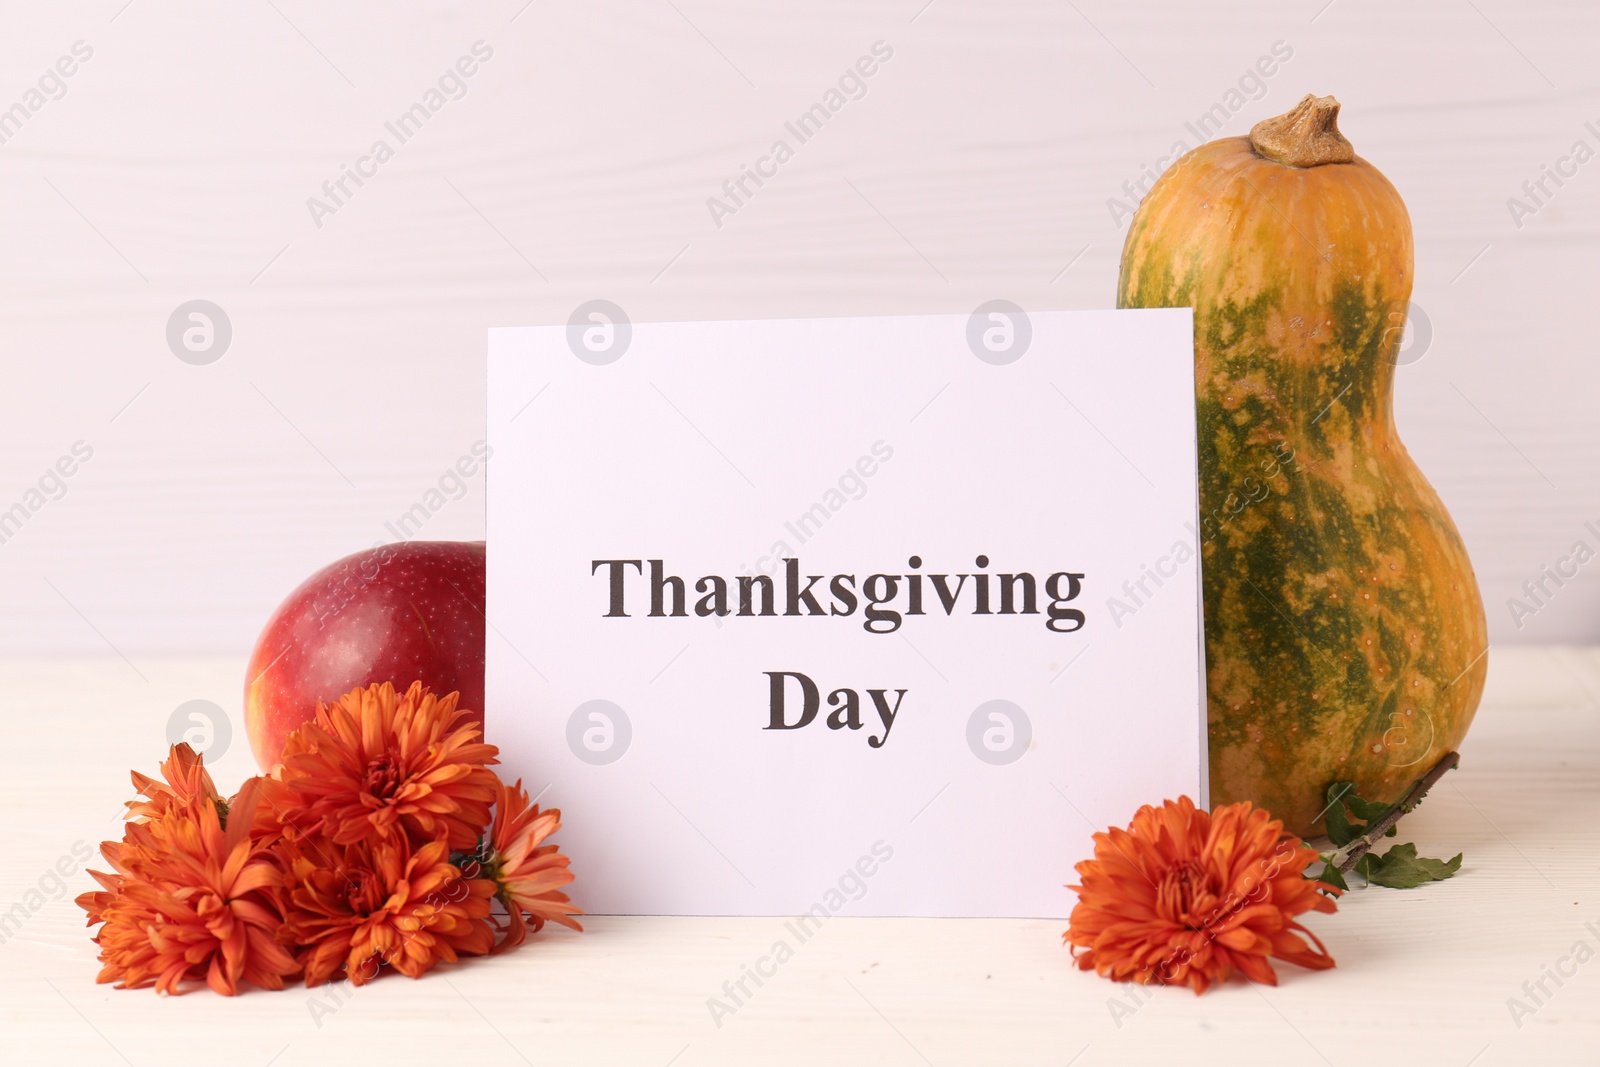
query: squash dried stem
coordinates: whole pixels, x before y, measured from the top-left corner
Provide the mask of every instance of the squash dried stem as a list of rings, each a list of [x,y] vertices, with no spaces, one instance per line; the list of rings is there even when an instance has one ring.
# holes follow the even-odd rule
[[[1336,868],[1342,873],[1349,872],[1395,824],[1418,805],[1429,790],[1446,773],[1459,765],[1459,753],[1452,750],[1444,755],[1425,776],[1417,781],[1402,800],[1382,819],[1359,837],[1351,841],[1330,856],[1327,866]]]
[[[1258,122],[1249,133],[1250,144],[1257,154],[1291,167],[1307,168],[1336,163],[1349,163],[1355,160],[1353,147],[1336,126],[1340,106],[1335,97],[1308,95],[1287,113]]]

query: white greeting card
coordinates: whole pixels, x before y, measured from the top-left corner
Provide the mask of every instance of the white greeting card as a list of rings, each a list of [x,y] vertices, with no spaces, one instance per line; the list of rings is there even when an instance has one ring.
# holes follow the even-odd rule
[[[961,316],[638,324],[610,302],[592,301],[565,325],[489,331],[488,623],[487,735],[543,806],[562,807],[578,902],[590,913],[811,915],[1054,916],[1070,911],[1074,863],[1090,854],[1092,831],[1125,823],[1139,805],[1186,793],[1207,801],[1190,311],[1028,312],[999,300]]]

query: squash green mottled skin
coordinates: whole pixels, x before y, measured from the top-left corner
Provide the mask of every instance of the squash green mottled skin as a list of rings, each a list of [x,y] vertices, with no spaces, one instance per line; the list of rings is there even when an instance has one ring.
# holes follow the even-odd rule
[[[1413,248],[1409,218],[1398,192],[1364,160],[1301,168],[1262,158],[1244,137],[1205,144],[1174,164],[1152,187],[1132,223],[1122,258],[1119,307],[1193,307],[1195,315],[1196,385],[1212,802],[1254,801],[1303,837],[1320,831],[1324,789],[1331,780],[1351,780],[1368,799],[1391,801],[1462,740],[1478,704],[1487,670],[1485,618],[1472,567],[1451,518],[1397,437],[1392,410],[1393,373],[1412,286]]]

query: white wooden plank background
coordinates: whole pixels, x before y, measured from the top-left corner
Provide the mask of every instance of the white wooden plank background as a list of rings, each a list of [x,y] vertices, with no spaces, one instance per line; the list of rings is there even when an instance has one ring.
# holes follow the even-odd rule
[[[379,539],[483,433],[485,325],[564,320],[580,301],[605,296],[641,319],[966,311],[992,297],[1040,308],[1109,306],[1122,236],[1106,203],[1157,158],[1279,41],[1291,55],[1226,125],[1231,136],[1311,90],[1341,97],[1346,132],[1406,195],[1417,229],[1418,301],[1432,322],[1431,346],[1398,374],[1399,421],[1407,443],[1453,510],[1478,564],[1495,642],[1600,640],[1600,564],[1592,565],[1519,630],[1505,600],[1580,539],[1600,512],[1594,298],[1600,213],[1600,162],[1589,163],[1518,229],[1505,201],[1582,138],[1599,150],[1600,100],[1593,62],[1600,12],[1583,3],[1306,1],[1212,5],[1021,2],[629,0],[319,5],[298,1],[96,0],[0,10],[0,110],[16,102],[78,40],[94,55],[0,147],[0,511],[80,439],[95,455],[0,551],[0,647],[12,653],[238,653],[283,593],[324,562]],[[895,52],[855,99],[720,229],[705,204],[880,39]],[[305,204],[480,39],[494,51],[468,85],[319,229]],[[180,363],[163,340],[168,314],[197,296],[221,304],[235,329],[231,349],[209,367]],[[428,521],[423,536],[467,539],[482,534],[482,478]]]
[[[1102,1065],[1134,1063],[1367,1065],[1377,1062],[1483,1067],[1593,1064],[1600,1035],[1600,962],[1591,958],[1534,1002],[1523,989],[1583,943],[1600,953],[1600,649],[1512,648],[1493,653],[1485,704],[1455,771],[1401,827],[1425,854],[1467,856],[1458,878],[1410,891],[1353,890],[1336,914],[1308,918],[1339,964],[1315,974],[1283,966],[1277,989],[1233,983],[1198,998],[1183,988],[1137,993],[1071,968],[1058,921],[832,919],[734,1015],[717,1025],[706,1003],[785,934],[782,919],[590,918],[582,936],[556,930],[505,956],[446,968],[418,982],[387,975],[342,1003],[300,987],[226,1000],[204,991],[174,999],[94,985],[93,948],[70,896],[91,886],[82,873],[0,944],[0,1059],[9,1064],[148,1065],[173,1061],[246,1067],[474,1061],[698,1067],[711,1064]],[[146,660],[147,686],[113,658],[0,663],[0,703],[9,736],[0,750],[0,808],[9,814],[0,873],[0,910],[8,911],[74,843],[116,834],[130,763],[153,771],[169,709],[183,699],[216,695],[226,710],[243,659]],[[219,786],[230,791],[254,768],[238,736],[215,768]],[[983,841],[951,842],[971,853],[974,878],[983,876]],[[1536,1011],[1515,1018],[1511,997]],[[1065,807],[1036,817],[1077,819]],[[583,903],[584,871],[572,888]]]

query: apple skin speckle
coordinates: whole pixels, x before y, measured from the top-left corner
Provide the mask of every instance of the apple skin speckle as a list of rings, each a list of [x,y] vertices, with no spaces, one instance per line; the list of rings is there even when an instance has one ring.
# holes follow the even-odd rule
[[[252,750],[263,771],[275,766],[289,733],[314,716],[318,701],[330,701],[355,688],[387,680],[402,690],[417,680],[441,695],[458,691],[460,706],[471,710],[481,725],[484,689],[486,551],[484,542],[417,541],[376,547],[339,560],[309,577],[272,613],[254,647],[245,680],[245,719]]]

